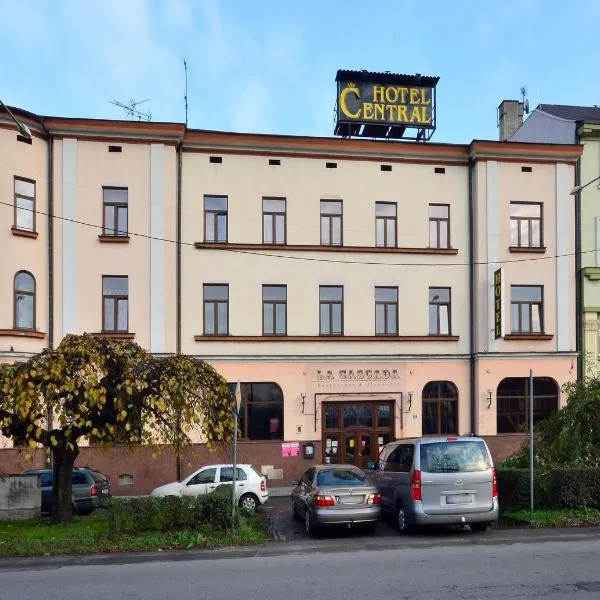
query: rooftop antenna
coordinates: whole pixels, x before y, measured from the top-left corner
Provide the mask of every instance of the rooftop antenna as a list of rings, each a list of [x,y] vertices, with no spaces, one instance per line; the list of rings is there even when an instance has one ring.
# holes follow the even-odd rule
[[[521,101],[523,105],[524,109],[524,111],[527,115],[529,112],[529,101],[526,97],[527,92],[525,87],[523,85],[520,89],[521,97]]]
[[[187,129],[188,119],[188,106],[187,85],[187,64],[186,59],[183,60],[185,75],[185,91],[184,95],[185,109],[185,123]]]
[[[128,103],[122,103],[115,100],[111,101],[111,104],[115,105],[123,109],[126,115],[132,119],[136,119],[139,121],[151,121],[151,115],[150,111],[146,112],[141,111],[136,108],[141,104],[150,101],[147,99],[140,101],[135,101],[135,99],[131,98]]]

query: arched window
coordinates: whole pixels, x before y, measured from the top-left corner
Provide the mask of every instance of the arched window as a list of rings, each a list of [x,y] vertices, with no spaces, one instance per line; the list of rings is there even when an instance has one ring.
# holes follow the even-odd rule
[[[497,433],[509,433],[524,432],[528,430],[529,416],[529,377],[520,377],[518,378],[504,378],[497,387]],[[559,390],[557,384],[553,379],[546,377],[533,377],[533,416],[534,424],[545,419],[558,409]]]
[[[18,271],[14,278],[14,325],[15,329],[35,330],[35,312],[36,302],[35,295],[36,291],[35,280],[32,274],[26,271]]]
[[[455,384],[449,381],[431,381],[426,384],[422,393],[422,431],[423,435],[442,434],[458,434],[458,392]]]

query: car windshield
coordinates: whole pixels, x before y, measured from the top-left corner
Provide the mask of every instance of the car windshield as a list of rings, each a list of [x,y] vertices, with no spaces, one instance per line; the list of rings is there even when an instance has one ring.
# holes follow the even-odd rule
[[[490,459],[485,444],[481,441],[457,441],[453,442],[439,442],[422,444],[420,448],[420,455],[421,471],[432,473],[459,472],[473,472],[484,471],[491,468]]]
[[[367,483],[366,477],[359,470],[338,468],[320,471],[317,476],[317,486],[356,486],[363,485]]]

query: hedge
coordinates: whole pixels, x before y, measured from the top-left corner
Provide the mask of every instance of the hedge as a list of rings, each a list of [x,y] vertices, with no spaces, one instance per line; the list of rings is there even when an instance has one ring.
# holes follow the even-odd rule
[[[211,494],[195,497],[168,496],[164,497],[144,497],[125,499],[114,499],[111,503],[109,521],[110,534],[137,534],[143,532],[157,531],[190,530],[198,531],[203,530],[224,531],[230,528],[232,515],[231,494],[231,486],[220,486]]]
[[[593,508],[600,509],[600,468],[566,468],[562,467],[534,471],[534,504],[536,508],[553,508],[557,509],[574,508]],[[500,509],[501,513],[530,508],[529,469],[497,468],[497,475]]]

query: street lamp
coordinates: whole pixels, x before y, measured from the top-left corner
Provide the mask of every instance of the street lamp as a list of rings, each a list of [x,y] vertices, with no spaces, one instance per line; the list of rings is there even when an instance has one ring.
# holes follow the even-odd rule
[[[576,196],[581,190],[595,182],[599,180],[600,180],[600,175],[584,184],[575,186],[572,190],[571,189],[570,195]]]
[[[32,139],[32,134],[28,126],[24,123],[18,120],[6,105],[0,99],[0,105],[9,115],[16,125],[19,132],[22,136],[30,140]]]

